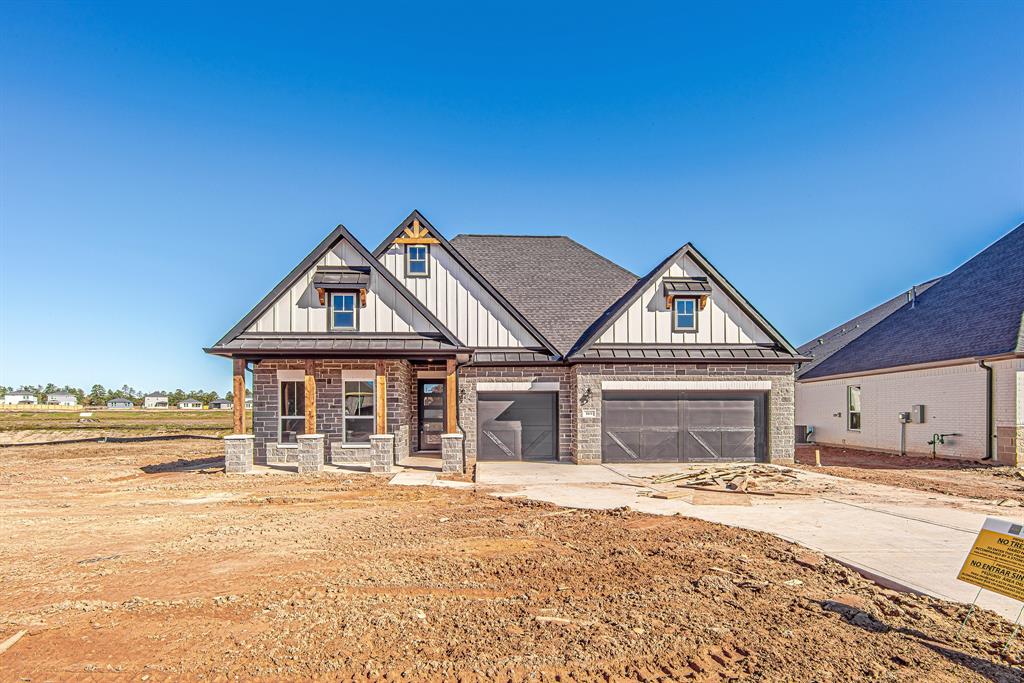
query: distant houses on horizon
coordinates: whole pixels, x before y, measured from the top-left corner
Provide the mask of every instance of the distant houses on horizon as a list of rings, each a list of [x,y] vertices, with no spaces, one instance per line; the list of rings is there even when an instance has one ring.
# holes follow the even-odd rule
[[[162,392],[152,392],[142,397],[142,405],[138,407],[133,399],[122,397],[113,398],[105,402],[105,408],[112,410],[127,410],[139,407],[146,409],[170,409],[170,396]],[[177,408],[183,410],[232,410],[234,401],[224,398],[213,399],[207,406],[200,400],[192,398],[187,398],[175,404]],[[4,394],[2,404],[6,406],[34,406],[41,404],[36,392],[23,388]],[[42,405],[73,407],[80,405],[77,396],[73,393],[61,390],[46,394]],[[252,398],[246,395],[245,406],[248,411],[252,409]]]

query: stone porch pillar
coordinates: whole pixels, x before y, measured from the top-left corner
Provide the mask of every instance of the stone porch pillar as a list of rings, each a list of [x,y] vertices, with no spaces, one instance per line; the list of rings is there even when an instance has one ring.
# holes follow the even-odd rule
[[[392,465],[394,461],[395,436],[392,434],[375,434],[370,436],[370,456],[371,460],[370,465],[370,469],[371,473],[390,473],[392,470]]]
[[[225,451],[225,473],[229,474],[240,473],[247,473],[253,471],[254,453],[254,436],[250,434],[233,434],[224,437]]]
[[[442,472],[447,473],[465,473],[465,468],[464,451],[463,447],[464,439],[464,435],[460,433],[441,434],[442,450]]]
[[[317,474],[323,471],[325,462],[324,451],[324,434],[304,434],[297,437],[299,446],[298,463],[298,474]]]

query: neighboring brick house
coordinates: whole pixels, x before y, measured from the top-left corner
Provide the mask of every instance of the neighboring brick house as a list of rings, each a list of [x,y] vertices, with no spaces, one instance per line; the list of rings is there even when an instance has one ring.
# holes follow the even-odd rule
[[[888,452],[979,459],[995,459],[1004,464],[1024,465],[1024,228],[1022,224],[949,274],[916,287],[801,346],[799,352],[814,359],[799,369],[797,385],[797,423],[812,430],[814,442]]]
[[[245,369],[252,371],[253,436],[238,435],[227,444],[229,463],[252,448],[256,463],[300,462],[300,471],[330,461],[367,463],[378,472],[413,455],[437,457],[446,471],[461,471],[482,460],[557,460],[577,462],[792,461],[794,449],[794,367],[802,357],[692,245],[686,244],[641,278],[566,237],[460,235],[449,241],[416,210],[371,253],[340,225],[208,352],[234,359],[234,396],[245,393]],[[235,432],[245,431],[244,406],[235,403]]]

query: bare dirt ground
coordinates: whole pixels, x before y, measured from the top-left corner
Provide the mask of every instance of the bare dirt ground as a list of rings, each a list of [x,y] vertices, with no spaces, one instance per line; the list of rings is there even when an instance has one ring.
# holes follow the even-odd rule
[[[1006,507],[1018,507],[1024,504],[1024,478],[1018,468],[947,459],[898,456],[862,450],[819,446],[798,446],[796,456],[798,467],[835,476],[891,486],[945,494],[997,504]],[[816,448],[821,454],[821,467],[814,466]]]
[[[265,679],[771,681],[1021,681],[1024,645],[1019,638],[1002,654],[1012,624],[988,611],[976,611],[957,640],[965,606],[883,590],[830,560],[771,536],[678,517],[653,517],[627,511],[589,512],[504,501],[473,491],[388,485],[372,475],[301,477],[297,475],[225,476],[219,467],[220,444],[198,441],[0,449],[0,640],[25,628],[29,633],[0,657],[0,679],[11,680]]]

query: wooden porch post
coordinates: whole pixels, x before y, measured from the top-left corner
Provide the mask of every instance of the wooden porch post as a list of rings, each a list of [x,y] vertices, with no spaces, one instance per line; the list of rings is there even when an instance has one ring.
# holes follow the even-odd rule
[[[445,433],[450,434],[457,433],[457,412],[456,379],[456,362],[453,358],[447,361],[446,368],[447,371],[445,392],[446,398],[445,423]]]
[[[245,404],[246,393],[245,382],[245,360],[236,358],[233,362],[233,430],[235,434],[242,434],[246,433]]]
[[[375,434],[387,434],[386,377],[385,363],[382,360],[375,363],[375,372],[376,376],[375,381],[376,401],[377,411],[376,409]]]
[[[304,398],[305,434],[316,434],[316,387],[314,371],[314,360],[305,360],[304,389]]]

